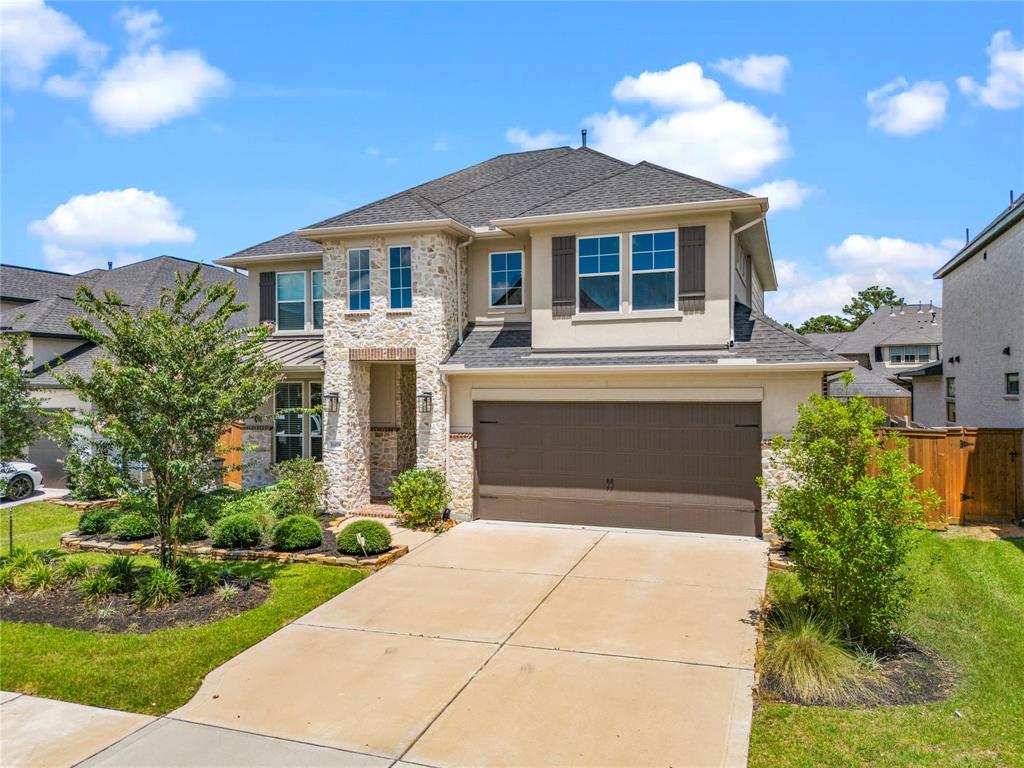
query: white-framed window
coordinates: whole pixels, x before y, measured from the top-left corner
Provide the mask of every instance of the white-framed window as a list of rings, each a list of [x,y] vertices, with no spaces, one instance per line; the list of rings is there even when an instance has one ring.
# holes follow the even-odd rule
[[[902,346],[893,346],[889,348],[889,362],[892,364],[911,364],[929,362],[931,354],[931,347],[927,345],[906,345]]]
[[[956,398],[956,384],[955,386],[956,378],[954,377],[946,377],[945,381],[946,387],[946,397],[952,399]]]
[[[411,258],[411,246],[391,246],[389,250],[389,305],[391,309],[407,309],[412,307]]]
[[[274,463],[296,458],[307,457],[322,461],[323,445],[322,414],[306,413],[305,410],[321,405],[323,387],[322,382],[287,381],[277,383],[274,398],[275,423],[274,434]]]
[[[312,305],[311,303],[312,324],[313,328],[319,330],[323,328],[324,286],[324,272],[321,270],[314,270],[310,273]]]
[[[631,307],[635,310],[672,309],[676,308],[677,286],[677,251],[676,242],[677,234],[675,230],[633,233],[630,237],[631,285]]]
[[[1009,396],[1020,396],[1020,372],[1007,372],[1004,377],[1005,385],[1005,394]]]
[[[620,307],[621,235],[607,235],[605,236],[583,237],[577,238],[577,310],[582,313],[618,311]]]
[[[502,307],[523,307],[523,254],[520,250],[511,252],[493,252],[489,254],[490,274],[489,282],[490,290],[490,306],[495,308]]]
[[[276,277],[276,303],[277,329],[286,331],[291,330],[305,330],[306,271],[296,272],[277,272]]]
[[[348,311],[368,311],[370,307],[370,250],[365,248],[351,249],[347,250],[348,266]]]

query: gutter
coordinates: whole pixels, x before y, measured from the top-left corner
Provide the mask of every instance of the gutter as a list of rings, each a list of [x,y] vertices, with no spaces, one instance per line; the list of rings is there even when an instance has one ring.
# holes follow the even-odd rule
[[[757,207],[762,210],[766,208],[768,203],[767,198],[744,197],[717,201],[705,201],[594,210],[532,216],[524,216],[492,220],[491,224],[499,228],[577,220],[604,219],[611,217],[625,217],[645,215],[653,215],[677,212],[717,210],[731,210],[741,207]]]
[[[736,361],[736,363],[712,364],[705,363],[636,365],[630,364],[594,365],[532,366],[496,367],[492,368],[467,368],[459,364],[443,364],[440,368],[443,375],[478,375],[594,373],[606,374],[613,373],[707,373],[714,374],[744,372],[828,371],[833,372],[851,369],[857,365],[853,360],[844,364],[837,361],[819,361],[769,364]]]
[[[297,230],[293,233],[298,236],[318,242],[326,238],[370,234],[391,233],[440,229],[451,229],[465,236],[472,236],[474,233],[472,229],[451,218],[421,220],[384,223],[368,225],[358,225],[314,228]]]

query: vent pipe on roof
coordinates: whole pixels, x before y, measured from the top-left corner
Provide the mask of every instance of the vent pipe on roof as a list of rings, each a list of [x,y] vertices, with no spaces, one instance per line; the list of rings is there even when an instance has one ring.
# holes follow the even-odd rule
[[[968,244],[970,241],[969,227],[965,229],[965,244]]]
[[[108,261],[107,264],[107,268],[108,270],[112,270],[112,261]]]
[[[587,147],[587,129],[583,128],[581,131],[582,147],[585,148]]]

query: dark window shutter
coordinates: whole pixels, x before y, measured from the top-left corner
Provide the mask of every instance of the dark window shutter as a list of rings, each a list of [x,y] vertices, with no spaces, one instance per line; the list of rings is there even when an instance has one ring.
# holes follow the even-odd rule
[[[695,226],[679,228],[679,266],[678,283],[680,308],[685,312],[703,312],[705,308],[705,226]]]
[[[576,285],[576,239],[575,235],[552,237],[552,316],[557,317],[571,317],[575,312],[576,299],[575,295]]]
[[[875,361],[879,362],[883,362],[883,352],[881,346],[875,346]]]
[[[276,272],[259,272],[259,322],[274,322],[276,319],[275,305],[276,277]]]

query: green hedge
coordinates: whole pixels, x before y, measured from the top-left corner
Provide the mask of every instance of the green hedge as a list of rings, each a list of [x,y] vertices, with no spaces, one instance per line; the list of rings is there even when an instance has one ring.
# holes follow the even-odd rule
[[[284,518],[273,528],[272,537],[274,548],[283,551],[293,551],[307,549],[319,546],[322,542],[323,538],[321,526],[317,520],[307,515],[301,514],[296,514]]]
[[[359,544],[356,534],[362,534],[365,541],[365,555],[381,554],[391,547],[391,535],[386,526],[376,520],[359,520],[347,525],[337,536],[337,546],[340,551],[347,554],[360,556],[364,554],[364,547]]]
[[[215,546],[223,548],[247,548],[257,545],[261,538],[261,527],[255,516],[242,512],[223,517],[214,527],[211,536],[212,541]]]

